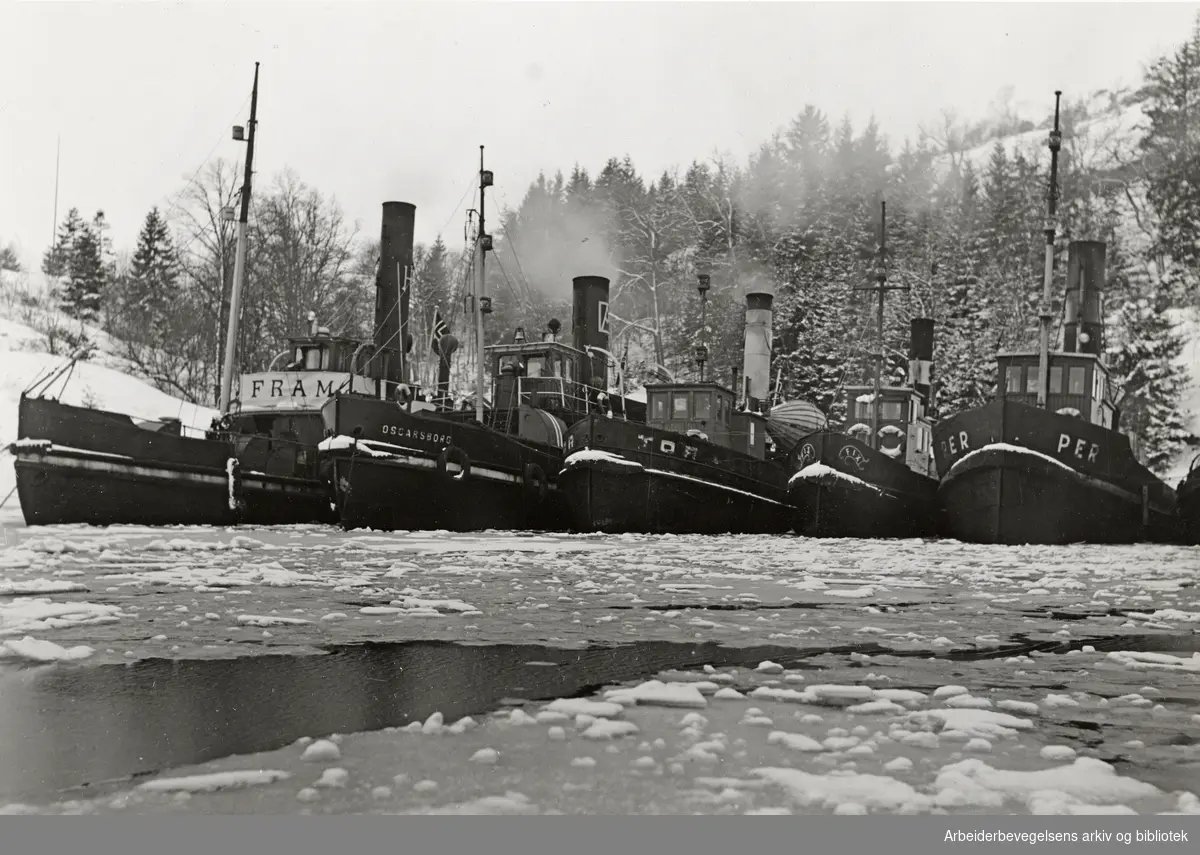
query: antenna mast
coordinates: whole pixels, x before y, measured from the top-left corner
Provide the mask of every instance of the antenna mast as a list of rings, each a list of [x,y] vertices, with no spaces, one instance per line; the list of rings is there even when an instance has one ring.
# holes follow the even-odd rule
[[[878,292],[877,317],[877,350],[872,356],[874,364],[874,391],[872,399],[869,446],[874,449],[879,448],[880,442],[878,434],[881,410],[882,367],[885,360],[884,345],[884,312],[886,292],[893,290],[906,291],[910,288],[905,285],[887,285],[886,253],[886,201],[881,201],[880,240],[877,265],[874,277],[877,285],[859,286],[855,290]]]
[[[483,424],[484,364],[484,348],[485,344],[484,327],[484,314],[490,311],[490,301],[484,294],[486,282],[485,277],[485,262],[486,254],[492,247],[492,238],[485,231],[485,203],[484,194],[485,188],[493,184],[493,172],[484,169],[484,146],[480,145],[480,185],[479,225],[477,242],[479,253],[478,275],[474,303],[476,330],[476,420]]]
[[[232,382],[236,345],[238,334],[245,263],[248,217],[251,197],[252,171],[256,125],[256,114],[258,87],[258,73],[259,63],[256,62],[247,143],[247,151],[243,185],[241,191],[241,207],[237,225],[237,237],[234,276],[231,290],[230,311],[227,328],[221,390],[220,409],[223,415],[227,415],[231,407]],[[233,130],[233,138],[240,141],[242,137],[242,128],[236,125]]]
[[[1048,200],[1048,214],[1045,226],[1046,240],[1043,293],[1039,316],[1041,323],[1039,357],[1039,383],[1037,393],[1037,407],[1048,408],[1050,328],[1054,318],[1052,303],[1052,288],[1054,257],[1054,246],[1056,230],[1054,220],[1056,212],[1058,156],[1061,145],[1062,136],[1059,126],[1059,107],[1061,90],[1055,90],[1056,101],[1053,131],[1049,135],[1047,144],[1051,152],[1051,167]]]
[[[53,252],[57,239],[57,209],[59,194],[59,175],[61,147],[61,134],[57,137],[56,152],[56,160],[55,187],[53,213],[54,220],[52,228],[52,238],[50,244]]]

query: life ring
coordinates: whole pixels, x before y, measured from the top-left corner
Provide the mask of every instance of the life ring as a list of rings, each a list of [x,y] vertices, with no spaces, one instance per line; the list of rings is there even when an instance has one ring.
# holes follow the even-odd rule
[[[523,472],[523,485],[527,494],[537,503],[541,503],[545,498],[548,488],[548,482],[544,470],[536,463],[525,464]]]
[[[444,448],[437,460],[437,468],[439,475],[452,481],[461,482],[467,480],[470,474],[471,466],[469,456],[460,448],[452,445]],[[454,463],[460,467],[461,471],[455,475],[450,475],[447,470],[447,463]]]

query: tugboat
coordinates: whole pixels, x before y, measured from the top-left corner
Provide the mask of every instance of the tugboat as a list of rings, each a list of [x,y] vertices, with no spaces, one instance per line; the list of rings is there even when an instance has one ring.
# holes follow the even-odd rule
[[[906,285],[888,285],[886,269],[886,203],[882,203],[879,260],[875,285],[855,289],[878,292],[878,324],[873,387],[847,386],[847,417],[859,420],[844,433],[821,429],[800,440],[793,455],[796,472],[789,482],[789,494],[796,509],[795,533],[815,537],[909,538],[935,536],[937,529],[937,480],[933,470],[931,422],[929,418],[934,322],[929,319],[912,319],[909,374],[911,387],[882,387],[885,293],[889,290],[908,290]]]
[[[1187,475],[1176,488],[1177,498],[1177,510],[1181,540],[1188,545],[1200,545],[1200,455],[1197,455],[1192,461]]]
[[[74,363],[70,361],[23,393],[19,407],[19,440],[12,444],[21,507],[27,524],[254,525],[335,522],[330,486],[318,477],[316,447],[323,435],[320,405],[339,388],[373,389],[377,381],[352,370],[359,342],[332,336],[313,321],[311,335],[290,340],[286,354],[296,358],[286,369],[241,375],[230,410],[205,437],[184,436],[179,419],[139,421],[125,414],[66,404],[43,395]]]
[[[740,403],[734,390],[703,378],[707,347],[698,346],[699,381],[647,384],[647,411],[644,423],[591,414],[573,426],[567,435],[565,460],[558,485],[565,495],[577,530],[613,533],[786,533],[792,528],[792,511],[787,497],[788,471],[785,463],[768,457],[768,417],[763,411],[768,392],[773,294],[755,291],[746,295],[746,326],[743,365],[745,395]],[[698,275],[703,314],[710,275],[701,271]]]
[[[415,208],[405,203],[384,203],[381,268],[377,286],[375,354],[385,363],[386,393],[375,397],[347,391],[333,395],[322,411],[328,437],[320,445],[321,470],[333,485],[340,524],[347,529],[409,530],[566,529],[570,523],[555,485],[562,460],[563,439],[570,424],[601,407],[623,413],[636,409],[635,403],[607,395],[603,360],[598,374],[592,366],[607,345],[607,278],[585,276],[575,279],[574,347],[558,340],[561,323],[552,319],[542,340],[529,342],[518,327],[512,343],[484,347],[483,317],[491,311],[490,299],[483,294],[484,262],[493,240],[485,231],[483,192],[493,182],[493,173],[483,169],[481,153],[479,225],[475,243],[474,322],[477,352],[474,412],[454,408],[449,393],[449,356],[458,345],[453,335],[443,334],[435,346],[440,355],[437,395],[427,402],[409,378],[406,355],[413,345],[408,334],[403,356],[389,347],[409,325],[409,295],[399,271],[411,270]],[[491,407],[486,406],[484,396],[484,359],[492,361]]]
[[[240,378],[241,402],[233,397],[233,365],[244,267],[257,109],[258,67],[256,63],[248,136],[240,126],[233,128],[233,139],[248,142],[238,230],[238,242],[222,379],[221,417],[204,437],[184,436],[178,419],[143,422],[120,413],[67,405],[44,394],[73,367],[74,359],[32,384],[22,395],[19,406],[18,439],[13,445],[18,495],[27,525],[65,524],[215,525],[319,522],[332,520],[329,487],[317,477],[315,446],[320,439],[319,406],[330,393],[343,386],[363,388],[374,384],[350,369],[356,342],[333,338],[313,324],[308,337],[291,340],[288,352],[297,360],[287,371],[252,374]]]
[[[945,419],[934,427],[935,453],[941,480],[939,492],[945,534],[967,542],[1009,544],[1126,543],[1172,540],[1176,534],[1176,493],[1137,460],[1131,437],[1121,433],[1109,370],[1103,358],[1102,290],[1105,282],[1105,243],[1097,241],[1075,241],[1069,244],[1063,351],[1050,353],[1057,163],[1061,139],[1056,92],[1055,122],[1048,144],[1052,157],[1039,351],[1033,352],[1002,352],[997,355],[999,399]]]

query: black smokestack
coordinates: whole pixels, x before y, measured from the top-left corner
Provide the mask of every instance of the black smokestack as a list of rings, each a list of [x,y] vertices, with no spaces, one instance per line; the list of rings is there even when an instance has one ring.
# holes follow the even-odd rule
[[[934,320],[925,318],[913,318],[910,325],[909,382],[922,397],[926,407],[931,407],[931,395],[933,364],[934,336]]]
[[[405,382],[407,354],[411,350],[412,340],[409,321],[410,313],[410,294],[406,284],[412,273],[413,263],[415,218],[415,205],[407,202],[383,202],[380,256],[380,265],[376,282],[375,332],[374,343],[378,349],[393,348],[398,355],[387,361],[386,381]],[[400,329],[405,331],[405,341],[401,340]]]
[[[609,279],[601,276],[581,276],[573,278],[572,344],[575,348],[585,352],[588,346],[608,349],[609,339],[608,309]],[[581,379],[598,389],[607,390],[607,355],[592,352],[590,362],[590,375]]]
[[[1068,247],[1068,266],[1064,332],[1064,352],[1090,353],[1098,356],[1102,353],[1103,341],[1102,295],[1106,277],[1106,244],[1101,241],[1072,241]]]

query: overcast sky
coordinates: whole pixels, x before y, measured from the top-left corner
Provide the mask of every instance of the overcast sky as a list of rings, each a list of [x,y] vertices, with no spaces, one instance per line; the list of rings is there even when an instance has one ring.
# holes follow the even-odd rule
[[[1042,119],[1052,107],[1055,87],[1069,97],[1137,80],[1145,63],[1186,39],[1200,3],[830,3],[380,2],[0,3],[0,243],[15,242],[28,266],[36,268],[53,232],[56,139],[62,135],[58,220],[74,205],[87,217],[104,208],[118,249],[132,249],[143,217],[153,204],[168,210],[189,178],[210,157],[239,158],[245,147],[230,138],[230,125],[246,121],[254,61],[262,62],[256,164],[258,187],[284,166],[338,202],[366,236],[378,235],[381,202],[400,199],[417,205],[418,241],[444,231],[448,244],[461,244],[464,213],[459,201],[474,181],[480,143],[497,178],[492,203],[516,205],[539,169],[568,171],[576,161],[596,173],[608,157],[629,154],[645,176],[723,150],[740,159],[809,103],[861,126],[873,113],[895,145],[952,107],[965,117],[982,117],[1003,86],[1011,85],[1022,114]]]

